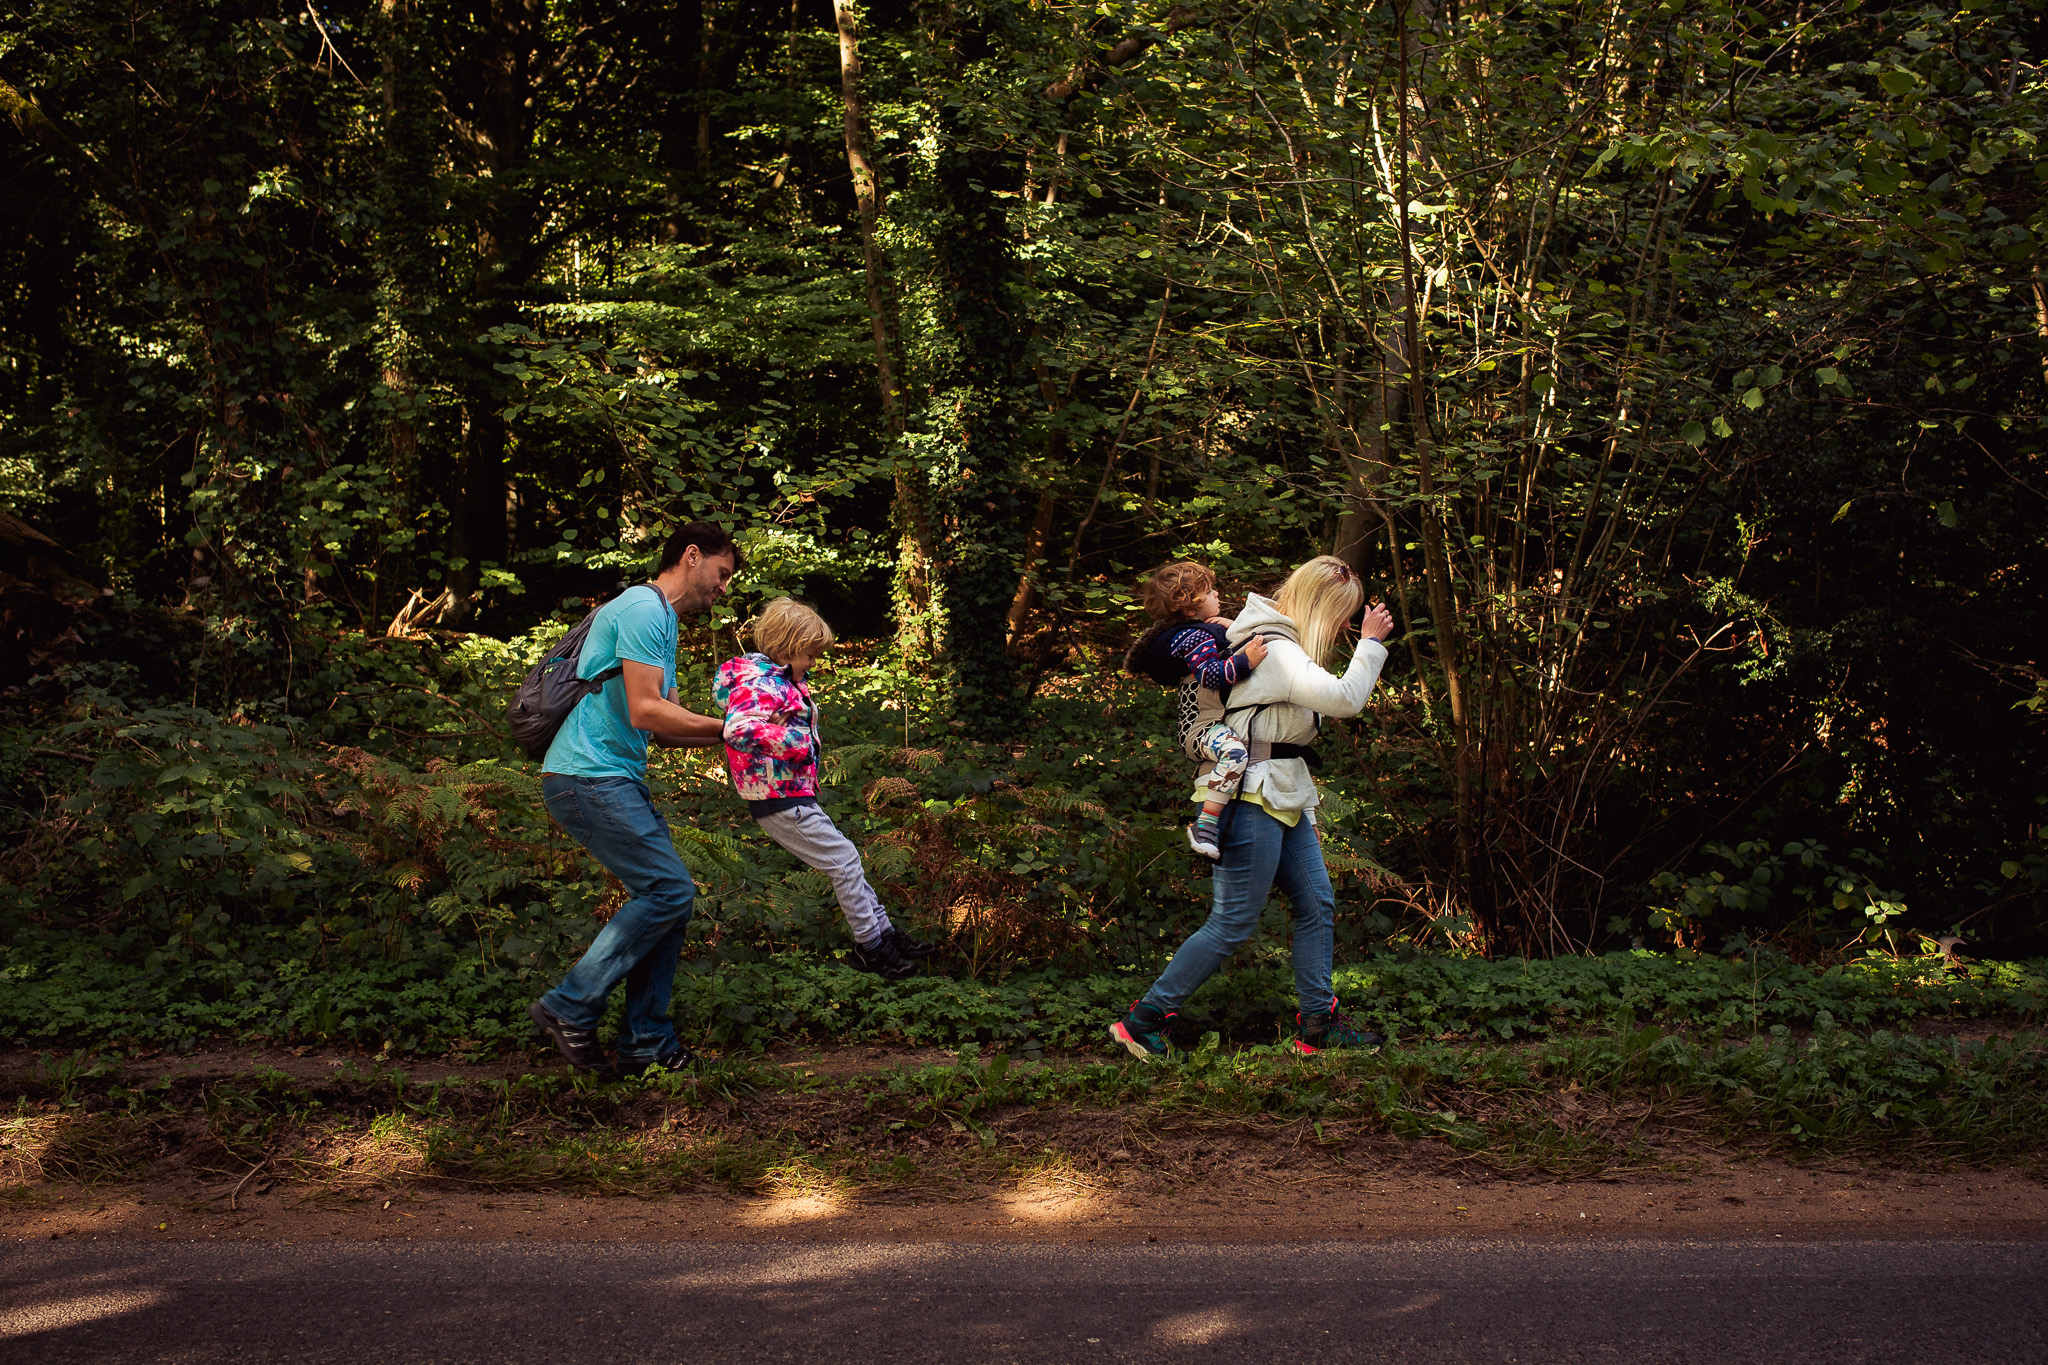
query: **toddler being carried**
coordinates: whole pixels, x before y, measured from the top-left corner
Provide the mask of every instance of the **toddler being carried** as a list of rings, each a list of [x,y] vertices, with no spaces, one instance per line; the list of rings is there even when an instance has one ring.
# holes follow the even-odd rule
[[[1222,811],[1236,795],[1250,757],[1247,742],[1219,720],[1197,725],[1196,691],[1205,688],[1222,695],[1246,680],[1267,655],[1264,639],[1253,637],[1238,654],[1229,652],[1226,636],[1233,621],[1220,615],[1220,601],[1213,572],[1198,563],[1183,560],[1160,569],[1145,583],[1140,601],[1156,624],[1127,652],[1126,669],[1168,686],[1180,687],[1180,742],[1190,757],[1214,764],[1201,783],[1205,793],[1200,817],[1186,830],[1191,848],[1211,860],[1221,857],[1218,841]]]

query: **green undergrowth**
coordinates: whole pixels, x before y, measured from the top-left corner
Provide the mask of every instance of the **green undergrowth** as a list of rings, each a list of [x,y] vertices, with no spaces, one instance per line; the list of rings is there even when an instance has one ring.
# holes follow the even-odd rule
[[[2048,962],[1946,965],[1938,958],[1865,958],[1821,971],[1764,955],[1737,960],[1639,951],[1596,957],[1493,961],[1391,952],[1337,969],[1336,986],[1347,1010],[1392,1035],[1530,1038],[1602,1025],[1646,1023],[1748,1034],[1779,1025],[1905,1026],[1931,1016],[2039,1018],[2048,995]],[[531,1038],[525,1007],[549,982],[472,957],[319,967],[306,960],[207,959],[150,972],[73,943],[45,951],[19,947],[0,953],[0,1036],[16,1044],[192,1046],[202,1039],[355,1046],[418,1056],[488,1057]],[[673,1010],[681,1034],[694,1045],[748,1051],[782,1039],[888,1041],[947,1046],[990,1042],[1029,1053],[1091,1047],[1148,980],[1135,973],[1018,972],[993,981],[935,974],[891,983],[826,960],[785,956],[755,963],[681,964]],[[1184,1044],[1211,1029],[1240,1044],[1277,1041],[1293,1024],[1292,983],[1279,948],[1270,946],[1214,978],[1188,1004],[1179,1027]]]
[[[1470,1160],[1504,1175],[1680,1168],[1710,1145],[1737,1152],[2032,1165],[2048,1130],[2048,1046],[2040,1034],[1967,1042],[1826,1027],[1801,1040],[1782,1027],[1742,1041],[1700,1041],[1647,1025],[1519,1044],[1428,1044],[1303,1059],[1280,1047],[1225,1048],[1215,1033],[1170,1063],[1021,1061],[1009,1053],[831,1079],[738,1058],[704,1064],[695,1076],[601,1083],[554,1074],[507,1080],[414,1081],[400,1068],[348,1066],[313,1081],[266,1069],[235,1077],[136,1079],[118,1056],[46,1055],[5,1120],[22,1192],[41,1182],[140,1180],[170,1158],[178,1171],[230,1180],[268,1162],[275,1176],[342,1199],[414,1184],[651,1195],[709,1184],[769,1193],[1011,1178],[1051,1159],[1083,1173],[1161,1169],[1235,1155],[1266,1163],[1283,1147],[1336,1161],[1396,1142],[1431,1160]],[[1111,1167],[1127,1145],[1149,1149],[1148,1167]],[[1173,1135],[1199,1129],[1201,1151],[1176,1151]]]

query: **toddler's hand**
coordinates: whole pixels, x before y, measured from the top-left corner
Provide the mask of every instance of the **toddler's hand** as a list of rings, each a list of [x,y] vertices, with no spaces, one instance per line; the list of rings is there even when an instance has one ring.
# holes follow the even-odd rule
[[[1383,602],[1376,602],[1364,613],[1361,623],[1361,635],[1384,642],[1394,634],[1394,622],[1390,611]]]
[[[1255,636],[1245,644],[1243,652],[1249,664],[1255,668],[1265,660],[1268,650],[1264,637]]]

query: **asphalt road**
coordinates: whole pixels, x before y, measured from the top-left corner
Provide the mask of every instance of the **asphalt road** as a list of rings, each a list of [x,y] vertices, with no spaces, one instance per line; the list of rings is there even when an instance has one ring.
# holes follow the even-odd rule
[[[723,1361],[1040,1361],[1209,1360],[1463,1362],[2048,1362],[2048,1244],[1967,1242],[1361,1242],[1247,1246],[1154,1244],[1140,1247],[723,1243],[690,1245],[103,1243],[0,1243],[0,1361],[493,1361],[715,1365]]]

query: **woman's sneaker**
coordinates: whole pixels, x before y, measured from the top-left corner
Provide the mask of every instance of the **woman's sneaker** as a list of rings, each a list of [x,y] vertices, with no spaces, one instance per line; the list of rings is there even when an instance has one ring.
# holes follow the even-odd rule
[[[1379,1047],[1386,1041],[1383,1035],[1369,1029],[1361,1028],[1339,1011],[1334,1001],[1327,1014],[1315,1016],[1297,1015],[1298,1033],[1292,1045],[1302,1055],[1313,1055],[1328,1049],[1362,1049]]]
[[[1149,1062],[1167,1056],[1171,1049],[1167,1034],[1177,1012],[1164,1012],[1139,1000],[1133,1004],[1125,1017],[1110,1027],[1112,1038],[1138,1059]]]
[[[919,969],[919,963],[904,954],[890,931],[868,945],[855,945],[849,955],[848,962],[858,970],[870,972],[891,980],[903,979],[915,975]]]

